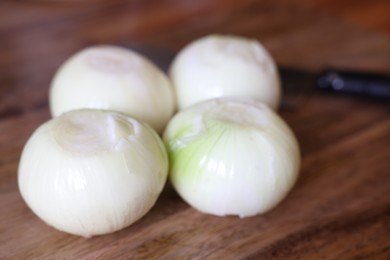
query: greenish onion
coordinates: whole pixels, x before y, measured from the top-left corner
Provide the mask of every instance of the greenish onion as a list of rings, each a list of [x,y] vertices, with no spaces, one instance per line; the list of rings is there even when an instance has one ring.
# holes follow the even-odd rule
[[[219,216],[232,215],[246,217],[264,213],[276,206],[288,193],[297,179],[300,161],[298,144],[292,132],[285,122],[272,110],[262,103],[249,100],[226,98],[204,101],[181,111],[170,121],[164,134],[164,141],[168,151],[170,163],[170,179],[174,187],[184,200],[199,211]]]

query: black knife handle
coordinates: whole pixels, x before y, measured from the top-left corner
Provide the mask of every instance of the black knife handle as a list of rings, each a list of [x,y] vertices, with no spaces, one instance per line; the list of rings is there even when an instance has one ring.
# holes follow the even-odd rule
[[[342,93],[358,95],[384,99],[390,99],[390,75],[381,75],[357,72],[346,71],[330,70],[326,70],[319,75],[316,82],[317,86],[321,89],[333,91]]]

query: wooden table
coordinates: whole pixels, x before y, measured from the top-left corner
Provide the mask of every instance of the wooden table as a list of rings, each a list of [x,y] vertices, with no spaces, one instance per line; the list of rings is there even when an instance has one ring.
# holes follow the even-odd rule
[[[237,34],[259,39],[270,51],[279,65],[316,71],[327,66],[390,73],[390,38],[384,34],[388,28],[388,13],[379,8],[373,10],[362,8],[363,1],[321,1],[263,1],[247,0],[181,1],[177,0],[155,1],[95,1],[93,5],[88,1],[18,1],[0,2],[0,259],[7,259],[218,259],[351,259],[390,259],[390,112],[388,104],[344,96],[328,95],[316,92],[310,95],[292,111],[284,110],[280,111],[298,137],[302,152],[302,165],[299,181],[287,198],[276,208],[265,215],[242,219],[232,217],[220,218],[202,214],[187,206],[168,185],[155,206],[145,217],[130,227],[113,234],[86,239],[59,232],[47,226],[32,213],[21,199],[16,182],[18,162],[23,145],[35,128],[50,118],[47,102],[49,85],[54,72],[67,57],[85,46],[102,43],[144,47],[175,52],[195,38],[215,32]],[[366,1],[377,6],[389,7],[384,0]],[[365,9],[376,13],[364,16]]]

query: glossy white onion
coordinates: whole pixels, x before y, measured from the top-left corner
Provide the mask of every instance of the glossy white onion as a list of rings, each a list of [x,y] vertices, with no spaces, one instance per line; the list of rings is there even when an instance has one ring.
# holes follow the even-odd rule
[[[170,178],[174,187],[184,200],[199,211],[219,216],[234,215],[245,217],[263,213],[274,207],[284,198],[295,182],[298,175],[300,160],[298,144],[291,130],[277,114],[262,103],[246,100],[224,98],[202,102],[178,112],[169,123],[164,134],[164,138],[170,159]]]
[[[265,103],[274,109],[278,107],[280,102],[281,89],[279,76],[274,61],[270,55],[266,50],[258,41],[241,37],[225,35],[212,35],[199,39],[191,43],[182,50],[181,50],[172,63],[169,74],[176,92],[178,107],[182,109],[196,103],[209,99],[223,97],[244,97],[254,99]]]
[[[65,112],[77,109],[88,108],[110,110],[126,113],[151,125],[160,134],[175,111],[175,100],[171,83],[166,75],[146,58],[130,50],[121,47],[109,46],[97,46],[85,49],[77,53],[66,61],[57,72],[52,82],[49,97],[50,108],[53,116],[57,116]]]
[[[130,225],[146,214],[155,203],[166,181],[168,170],[168,156],[161,140],[153,129],[124,114],[113,112],[94,110],[77,110],[66,113],[49,121],[38,128],[29,139],[23,150],[19,166],[18,181],[20,191],[23,198],[32,211],[48,224],[58,229],[69,233],[86,237],[114,232]]]

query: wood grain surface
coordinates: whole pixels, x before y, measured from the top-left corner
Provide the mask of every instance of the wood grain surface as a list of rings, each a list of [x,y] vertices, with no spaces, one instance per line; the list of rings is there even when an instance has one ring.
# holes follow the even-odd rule
[[[84,47],[96,44],[108,44],[164,50],[172,54],[194,39],[210,33],[232,33],[259,39],[270,51],[279,65],[315,71],[328,66],[386,73],[390,73],[390,46],[388,13],[377,6],[388,7],[385,1],[365,1],[373,4],[370,15],[362,15],[362,4],[354,6],[355,1],[265,1],[245,0],[183,1],[175,0],[153,1],[49,1],[0,1],[0,259],[390,259],[390,109],[388,103],[315,92],[307,93],[295,109],[279,111],[297,135],[302,151],[302,166],[298,182],[290,194],[277,208],[263,215],[244,219],[233,217],[220,218],[199,213],[183,202],[168,183],[154,208],[143,218],[132,226],[113,234],[86,239],[66,234],[47,226],[32,213],[21,199],[16,182],[19,157],[24,144],[35,128],[50,118],[47,101],[50,82],[58,66],[70,55]]]

